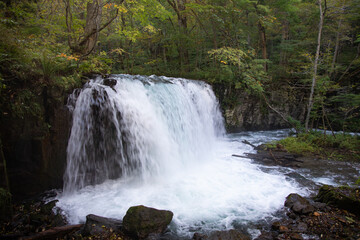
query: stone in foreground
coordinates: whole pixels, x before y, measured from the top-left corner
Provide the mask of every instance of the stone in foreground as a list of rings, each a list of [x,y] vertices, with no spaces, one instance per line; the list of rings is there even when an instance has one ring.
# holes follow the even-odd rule
[[[228,230],[226,231],[216,231],[210,234],[209,236],[200,234],[199,233],[195,233],[192,239],[195,240],[250,240],[250,238],[244,234],[236,230]]]
[[[168,225],[172,221],[173,214],[171,211],[163,210],[159,210],[152,208],[146,207],[141,205],[139,206],[130,207],[127,212],[123,219],[123,226],[126,231],[132,235],[136,236],[137,238],[142,239],[146,238],[148,235],[156,233],[161,233],[165,231]]]
[[[122,224],[121,220],[114,219],[110,218],[101,217],[96,215],[91,214],[86,216],[86,222],[82,230],[82,234],[86,236],[91,235],[97,235],[106,233],[108,231],[113,231],[117,232],[121,230],[122,226]]]
[[[292,193],[287,197],[285,202],[285,206],[289,208],[294,212],[298,214],[307,214],[311,213],[315,211],[315,209],[310,203],[310,202],[301,196],[297,194]]]

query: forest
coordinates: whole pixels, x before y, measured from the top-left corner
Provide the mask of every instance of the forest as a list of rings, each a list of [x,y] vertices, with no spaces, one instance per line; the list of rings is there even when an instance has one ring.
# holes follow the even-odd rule
[[[65,234],[70,239],[82,239],[84,220],[92,228],[90,221],[108,221],[91,214],[99,212],[108,218],[109,209],[123,217],[126,203],[140,199],[142,204],[165,202],[165,207],[175,213],[167,212],[166,223],[160,228],[163,233],[171,221],[170,231],[175,240],[183,230],[194,239],[209,239],[194,231],[218,230],[225,221],[239,229],[254,228],[262,240],[260,233],[268,231],[282,239],[304,239],[299,234],[327,239],[359,238],[360,214],[359,200],[360,122],[360,0],[74,0],[0,0],[0,223],[0,238],[31,236],[42,238],[48,234]],[[294,220],[291,224],[284,218],[277,223],[257,221],[280,210]],[[113,232],[114,222],[104,239],[131,239],[127,231]],[[127,88],[136,89],[135,96],[130,94],[110,99],[110,95]],[[86,100],[81,111],[75,112],[77,98],[81,95]],[[221,145],[224,156],[214,161],[213,150]],[[161,88],[152,82],[168,83],[165,77],[173,77],[172,85]],[[358,188],[324,186],[330,182]],[[309,202],[309,192],[320,190],[319,194]],[[93,80],[95,75],[102,79],[101,88]],[[133,179],[138,180],[136,186],[123,184]],[[111,74],[130,74],[126,80]],[[280,132],[244,132],[255,130],[276,130]],[[204,220],[202,215],[211,216],[215,212],[218,216]],[[117,109],[105,105],[113,101]],[[257,154],[245,153],[250,144],[251,151]],[[132,211],[143,211],[143,205]],[[159,181],[152,185],[154,175]],[[331,205],[337,196],[337,206]],[[158,192],[155,202],[151,197]],[[137,237],[142,240],[148,233]]]
[[[85,77],[95,73],[100,74],[118,73],[173,76],[204,80],[213,86],[223,105],[237,105],[234,96],[245,91],[271,106],[267,98],[269,93],[280,86],[291,92],[306,92],[307,113],[304,119],[291,119],[287,116],[282,116],[291,126],[302,125],[306,128],[314,127],[350,131],[360,131],[359,113],[360,99],[359,91],[360,57],[360,2],[356,0],[289,0],[254,1],[248,0],[223,1],[219,0],[132,0],[106,1],[101,0],[85,1],[69,0],[47,1],[1,1],[0,79],[1,89],[0,93],[2,118],[12,115],[20,118],[30,115],[40,117],[41,108],[36,100],[43,90],[54,87],[65,93],[81,85]]]

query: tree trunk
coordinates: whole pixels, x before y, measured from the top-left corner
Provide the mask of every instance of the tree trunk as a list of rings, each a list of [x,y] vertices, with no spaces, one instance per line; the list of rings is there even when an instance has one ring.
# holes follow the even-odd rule
[[[314,68],[312,79],[312,83],[311,90],[309,98],[308,107],[305,123],[305,132],[308,132],[309,128],[309,126],[310,114],[313,106],[313,102],[314,94],[316,83],[318,64],[320,51],[321,43],[322,32],[324,19],[326,8],[326,0],[325,1],[325,9],[323,12],[322,5],[322,0],[319,0],[319,6],[320,16],[319,27],[317,43],[317,48],[314,63]]]
[[[260,38],[260,42],[262,51],[262,57],[263,59],[267,59],[267,54],[266,37],[265,28],[259,21],[258,26]],[[264,70],[267,71],[267,63],[264,63]]]
[[[77,39],[70,37],[73,33],[72,24],[72,20],[71,5],[69,0],[64,0],[65,4],[67,32],[68,32],[68,43],[73,53],[84,57],[90,54],[96,47],[98,39],[99,33],[108,26],[111,22],[117,18],[118,12],[117,8],[114,16],[108,20],[105,24],[101,26],[102,10],[103,4],[103,0],[94,0],[87,3],[86,17],[86,21],[84,29],[84,34]],[[125,0],[120,0],[121,5]]]
[[[102,0],[93,0],[93,2],[88,2],[87,5],[87,12],[86,23],[84,31],[84,36],[90,36],[84,41],[82,46],[80,46],[82,56],[83,55],[87,55],[89,54],[95,49],[99,33],[100,25],[101,27],[102,5]]]
[[[166,0],[173,9],[177,15],[179,29],[181,36],[179,39],[178,49],[180,61],[181,70],[183,70],[183,64],[188,64],[189,62],[189,54],[188,50],[184,45],[186,41],[184,37],[182,36],[187,36],[188,32],[187,27],[187,16],[183,13],[186,9],[186,6],[187,0]]]
[[[287,40],[289,40],[289,22],[288,20],[284,20],[282,23],[282,43],[283,47]],[[282,48],[280,54],[280,64],[284,66],[287,64],[287,51]]]
[[[2,174],[1,175],[3,179],[0,179],[1,183],[0,187],[4,187],[6,190],[10,192],[10,186],[7,172],[7,168],[6,161],[3,151],[3,147],[1,139],[1,136],[0,138],[0,157],[1,159],[0,166],[2,170]]]
[[[335,47],[334,54],[331,67],[330,74],[331,78],[335,77],[334,76],[334,74],[335,66],[339,50],[340,39],[341,33],[342,21],[342,17],[341,15],[338,22],[338,26],[336,36]],[[344,10],[345,4],[345,0],[342,5],[341,12],[342,15]]]

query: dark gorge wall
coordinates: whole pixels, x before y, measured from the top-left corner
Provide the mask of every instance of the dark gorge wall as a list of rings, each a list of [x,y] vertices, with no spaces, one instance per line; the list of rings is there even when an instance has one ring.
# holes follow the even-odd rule
[[[216,91],[219,98],[225,121],[228,132],[248,131],[259,130],[269,130],[285,128],[290,128],[289,124],[284,121],[279,114],[269,108],[265,101],[262,97],[247,93],[246,91],[237,89],[230,91],[214,85],[214,90]],[[282,87],[278,87],[276,90],[268,91],[266,95],[270,105],[287,117],[302,121],[305,117],[306,105],[306,93],[298,91],[292,91],[288,88]]]
[[[33,114],[26,114],[20,117],[10,113],[2,119],[1,134],[3,145],[3,149],[7,165],[7,169],[10,185],[10,189],[15,200],[18,200],[31,197],[50,189],[62,187],[62,181],[66,160],[66,151],[70,130],[70,124],[71,116],[66,106],[67,94],[55,88],[49,88],[45,87],[41,93],[37,97],[36,102],[39,111],[35,117]]]
[[[66,106],[67,98],[69,93],[54,87],[44,87],[37,96],[36,103],[39,107],[37,117],[30,114],[19,117],[11,113],[5,114],[1,120],[1,135],[4,153],[6,159],[11,191],[15,199],[21,199],[31,197],[53,188],[63,188],[63,177],[66,161],[66,150],[70,133],[71,123],[71,114]],[[289,127],[276,113],[269,109],[265,102],[259,97],[254,96],[240,90],[230,90],[218,85],[213,87],[220,101],[227,128],[229,132],[248,130],[265,130]],[[286,88],[278,88],[267,95],[272,105],[284,114],[300,120],[304,118],[305,110],[304,94],[291,92]]]

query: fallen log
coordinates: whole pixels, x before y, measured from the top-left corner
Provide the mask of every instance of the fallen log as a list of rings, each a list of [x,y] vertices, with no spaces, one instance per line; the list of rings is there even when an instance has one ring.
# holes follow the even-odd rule
[[[253,148],[257,148],[258,147],[252,144],[248,141],[247,140],[243,140],[242,143],[252,146]]]
[[[60,238],[66,235],[66,234],[70,234],[75,232],[79,230],[83,225],[84,224],[79,224],[75,225],[70,225],[58,227],[55,227],[45,231],[37,233],[37,234],[20,238],[22,240],[30,240],[49,239],[55,239]]]
[[[253,158],[245,156],[234,154],[232,154],[232,157],[244,158],[251,159]]]

